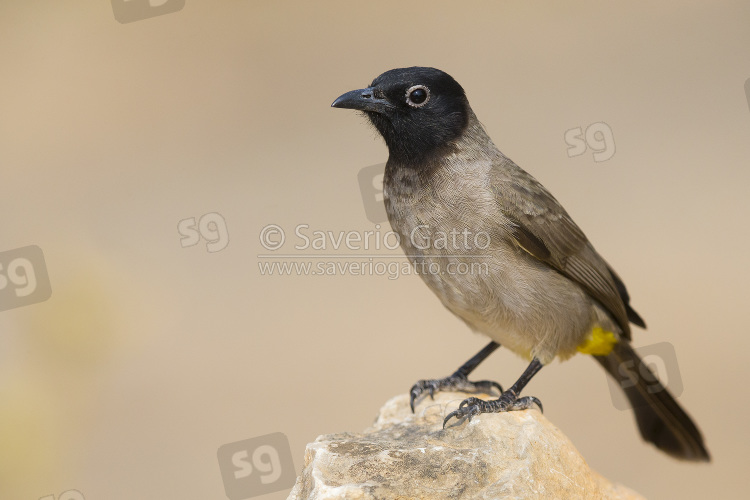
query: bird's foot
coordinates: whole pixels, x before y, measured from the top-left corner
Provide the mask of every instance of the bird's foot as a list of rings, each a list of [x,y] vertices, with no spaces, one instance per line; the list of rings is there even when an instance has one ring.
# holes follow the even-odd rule
[[[455,417],[459,421],[468,416],[469,422],[472,417],[484,413],[491,413],[522,410],[529,409],[536,405],[543,412],[542,402],[537,398],[530,396],[519,398],[512,389],[502,393],[500,397],[496,400],[485,401],[475,397],[468,398],[461,402],[458,409],[452,412],[444,419],[443,429],[450,419]]]
[[[411,387],[410,394],[410,405],[413,413],[416,404],[427,394],[434,400],[434,392],[447,391],[458,391],[476,393],[494,394],[493,391],[497,391],[497,394],[503,394],[503,389],[497,382],[486,380],[474,382],[467,379],[465,375],[455,374],[441,379],[420,380]]]

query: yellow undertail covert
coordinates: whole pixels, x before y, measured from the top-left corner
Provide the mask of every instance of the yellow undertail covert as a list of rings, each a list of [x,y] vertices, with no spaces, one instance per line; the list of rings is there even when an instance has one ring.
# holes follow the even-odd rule
[[[595,327],[590,334],[577,348],[578,351],[585,354],[598,355],[608,355],[612,350],[618,340],[615,334],[600,327]]]

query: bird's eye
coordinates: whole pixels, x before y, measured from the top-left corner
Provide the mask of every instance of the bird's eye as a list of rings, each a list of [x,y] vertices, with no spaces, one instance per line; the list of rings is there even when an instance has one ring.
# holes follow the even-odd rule
[[[414,108],[418,108],[424,106],[429,100],[430,96],[430,92],[429,88],[423,85],[416,85],[407,89],[406,94],[406,103],[410,106]]]

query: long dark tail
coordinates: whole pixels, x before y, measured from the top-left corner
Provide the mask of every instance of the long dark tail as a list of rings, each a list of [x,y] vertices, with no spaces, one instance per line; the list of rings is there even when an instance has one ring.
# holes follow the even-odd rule
[[[645,440],[654,444],[657,448],[678,459],[697,461],[709,461],[710,457],[700,432],[691,419],[667,390],[643,363],[627,341],[621,340],[608,356],[593,356],[617,382],[622,387],[634,411],[640,433]],[[643,376],[644,372],[651,375],[650,380]]]

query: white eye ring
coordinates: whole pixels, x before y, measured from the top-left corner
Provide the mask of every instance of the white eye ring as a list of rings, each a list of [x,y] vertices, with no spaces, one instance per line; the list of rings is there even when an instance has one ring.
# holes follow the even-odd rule
[[[414,85],[406,90],[406,102],[410,107],[415,108],[419,108],[425,105],[430,99],[430,92],[429,88],[424,85]],[[416,90],[424,90],[426,94],[426,98],[421,103],[416,103],[411,100],[411,93]]]

